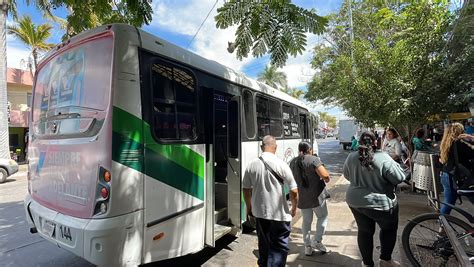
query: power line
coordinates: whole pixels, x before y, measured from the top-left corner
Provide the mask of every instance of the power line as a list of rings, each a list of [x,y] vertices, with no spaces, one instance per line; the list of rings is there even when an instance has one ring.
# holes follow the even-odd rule
[[[190,46],[199,32],[206,21],[211,13],[214,9],[218,2],[218,0],[216,0],[214,4],[210,10],[209,11],[207,15],[199,27],[197,31],[194,35],[190,42],[189,43],[186,49],[189,49]]]

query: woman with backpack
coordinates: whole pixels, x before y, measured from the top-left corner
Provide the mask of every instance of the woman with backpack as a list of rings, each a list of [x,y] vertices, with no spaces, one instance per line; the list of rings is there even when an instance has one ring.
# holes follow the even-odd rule
[[[463,177],[455,177],[461,175],[461,169],[467,171],[471,176],[474,169],[474,151],[471,144],[466,139],[471,139],[470,136],[464,135],[464,126],[459,123],[453,123],[446,128],[440,146],[440,161],[443,165],[443,170],[440,178],[444,191],[444,202],[454,205],[458,196],[456,191],[457,185]],[[450,214],[452,208],[446,205],[442,205],[440,211],[443,214]],[[474,197],[469,197],[470,201],[474,203]]]
[[[298,147],[299,151],[299,156],[295,157],[290,163],[290,167],[292,171],[298,187],[298,193],[299,197],[297,206],[300,210],[303,218],[302,229],[305,248],[305,255],[310,256],[313,252],[313,248],[323,253],[327,252],[326,247],[322,244],[322,240],[328,220],[328,211],[326,203],[326,199],[330,197],[326,189],[326,185],[330,180],[329,174],[318,156],[312,154],[312,146],[307,142],[300,142]],[[311,242],[311,227],[313,219],[313,213],[317,216],[316,233]]]

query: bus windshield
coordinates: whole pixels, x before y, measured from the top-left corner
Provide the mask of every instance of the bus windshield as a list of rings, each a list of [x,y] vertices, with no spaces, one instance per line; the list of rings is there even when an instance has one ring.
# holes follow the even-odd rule
[[[95,39],[91,40],[61,52],[56,55],[40,68],[38,72],[34,90],[34,94],[33,113],[32,120],[34,124],[40,123],[46,121],[50,116],[57,115],[54,111],[58,109],[77,108],[82,109],[105,110],[108,105],[111,87],[112,58],[113,48],[113,35],[108,35]]]

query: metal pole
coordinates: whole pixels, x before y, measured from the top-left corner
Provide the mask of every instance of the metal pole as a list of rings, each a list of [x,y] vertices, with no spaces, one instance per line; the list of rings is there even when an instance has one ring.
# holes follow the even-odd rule
[[[439,179],[439,169],[436,167],[438,163],[438,156],[433,154],[431,155],[430,156],[430,160],[432,176],[432,184],[433,190],[428,192],[428,196],[437,200],[439,201],[432,201],[430,198],[430,202],[434,204],[437,210],[440,210],[439,195],[438,181]]]

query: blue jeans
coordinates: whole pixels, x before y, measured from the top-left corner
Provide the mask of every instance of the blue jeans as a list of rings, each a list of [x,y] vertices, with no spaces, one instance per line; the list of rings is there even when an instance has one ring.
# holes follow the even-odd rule
[[[455,188],[453,179],[451,175],[447,173],[443,172],[441,172],[440,178],[444,193],[444,198],[443,202],[453,205],[455,205],[458,195]],[[443,214],[450,214],[452,208],[446,205],[441,205],[440,213]],[[466,197],[472,202],[470,203],[474,203],[474,197]]]
[[[314,237],[313,242],[321,242],[324,233],[328,222],[328,211],[326,201],[325,199],[319,206],[315,208],[305,209],[301,209],[301,213],[303,218],[302,229],[303,237],[305,246],[312,246],[311,235],[311,227],[313,219],[313,213],[316,215],[317,219],[316,229],[316,233]]]
[[[441,173],[440,178],[444,193],[444,198],[443,202],[445,202],[454,205],[458,196],[457,195],[456,191],[453,185],[453,181],[448,173],[442,172]],[[443,214],[450,214],[452,208],[446,205],[442,204],[441,206],[440,213]]]
[[[285,265],[289,249],[288,244],[288,239],[291,231],[290,222],[268,220],[260,218],[256,218],[256,226],[257,230],[259,254],[258,263],[259,267],[284,267]]]

